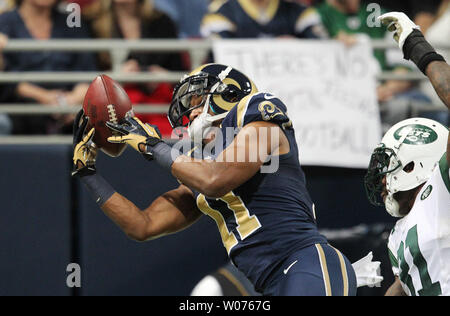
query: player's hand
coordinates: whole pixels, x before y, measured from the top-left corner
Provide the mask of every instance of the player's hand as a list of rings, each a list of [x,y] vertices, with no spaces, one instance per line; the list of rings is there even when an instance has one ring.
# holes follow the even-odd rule
[[[109,128],[118,135],[113,136],[108,138],[108,141],[112,143],[126,143],[142,154],[143,154],[146,159],[152,160],[153,156],[151,148],[160,142],[162,142],[160,132],[156,126],[141,122],[137,117],[129,117],[124,119],[123,124],[115,124],[111,122],[106,123],[107,127]]]
[[[87,134],[85,133],[86,127],[88,123],[88,117],[84,115],[83,110],[80,110],[77,115],[74,121],[73,128],[73,169],[72,176],[78,176],[80,177],[88,175],[95,174],[96,170],[95,164],[97,153],[97,149],[96,145],[92,141],[95,131],[93,127]]]
[[[408,16],[401,12],[390,12],[382,15],[378,18],[386,26],[389,31],[394,32],[393,37],[399,45],[399,46],[403,51],[403,46],[407,37],[416,29],[420,31],[420,27],[410,20]]]
[[[373,257],[372,251],[368,255],[352,264],[352,266],[355,272],[357,280],[357,287],[367,286],[371,287],[375,286],[379,286],[383,278],[380,274],[380,268],[381,262],[377,261],[372,261]]]

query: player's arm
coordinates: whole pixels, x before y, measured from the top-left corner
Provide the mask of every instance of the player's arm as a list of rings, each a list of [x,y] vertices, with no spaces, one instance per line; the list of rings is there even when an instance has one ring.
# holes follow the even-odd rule
[[[257,121],[247,124],[242,128],[229,146],[219,154],[215,160],[204,160],[196,159],[182,155],[177,158],[173,164],[171,170],[172,174],[183,183],[196,190],[210,197],[220,197],[224,195],[248,180],[257,173],[269,155],[277,155],[280,149],[283,152],[289,150],[287,139],[276,124],[268,122]]]
[[[428,77],[436,92],[445,105],[450,109],[450,66],[444,61],[433,61],[427,66],[426,70],[426,74]]]
[[[140,241],[144,241],[153,239],[180,231],[189,226],[193,223],[201,216],[201,212],[197,209],[192,191],[182,184],[179,187],[162,195],[152,202],[149,207],[142,211],[133,203],[123,196],[116,192],[100,207],[105,214],[123,230],[126,235],[135,240]]]
[[[95,164],[97,149],[93,142],[94,128],[85,133],[88,120],[81,109],[74,122],[74,151],[73,156],[74,170],[72,175],[78,177],[107,216],[113,221],[131,238],[140,241],[152,239],[182,230],[197,220],[201,213],[196,206],[192,191],[183,185],[176,189],[168,192],[157,198],[149,207],[142,211],[133,203],[115,191],[107,181],[96,172]]]
[[[279,144],[284,146],[280,153],[289,151],[289,144],[284,133],[280,132],[279,126],[273,123],[260,121],[252,122],[243,127],[230,145],[214,160],[205,160],[195,159],[181,154],[162,141],[156,127],[143,123],[136,118],[128,118],[124,124],[120,125],[107,123],[107,127],[123,135],[107,138],[111,142],[121,143],[126,142],[149,159],[154,159],[161,166],[172,173],[181,183],[209,197],[220,197],[251,178],[260,168],[269,155],[275,155],[279,149]]]
[[[445,61],[443,57],[435,52],[434,48],[428,43],[421,32],[419,27],[412,22],[404,13],[398,12],[391,12],[380,16],[381,21],[388,26],[388,30],[394,32],[394,38],[398,43],[401,50],[403,51],[405,59],[413,61],[422,72],[427,75],[436,92],[445,105],[450,109],[450,67]],[[450,165],[450,135],[449,135],[447,147],[447,161]]]
[[[2,33],[0,33],[0,71],[3,70],[4,66],[3,56],[2,52],[4,47],[6,46],[8,41],[8,37]]]
[[[385,294],[385,296],[406,296],[406,294],[403,289],[400,282],[400,279],[396,275],[394,283],[389,287]]]
[[[450,65],[443,61],[433,61],[428,65],[426,69],[426,73],[428,77],[436,92],[444,103],[450,110]],[[447,149],[446,156],[448,165],[450,165],[450,133],[449,135],[447,145]]]

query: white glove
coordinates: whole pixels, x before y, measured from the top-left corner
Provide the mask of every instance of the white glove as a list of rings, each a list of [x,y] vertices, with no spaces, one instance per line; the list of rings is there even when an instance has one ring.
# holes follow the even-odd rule
[[[400,49],[403,49],[403,46],[406,39],[413,31],[415,29],[421,30],[420,27],[414,23],[409,19],[407,15],[401,12],[390,12],[382,15],[377,18],[385,25],[386,25],[388,30],[394,33],[393,38],[398,42]]]
[[[373,253],[371,251],[368,255],[352,264],[354,270],[356,275],[357,281],[357,287],[367,286],[371,287],[375,286],[379,286],[383,278],[380,274],[380,266],[381,262],[377,261],[372,261],[373,257]]]

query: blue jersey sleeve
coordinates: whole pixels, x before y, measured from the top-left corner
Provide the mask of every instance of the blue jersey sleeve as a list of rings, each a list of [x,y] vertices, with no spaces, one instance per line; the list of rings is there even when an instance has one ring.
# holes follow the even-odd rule
[[[218,7],[214,9],[203,17],[201,24],[200,32],[203,37],[208,37],[212,35],[218,36],[222,38],[235,38],[236,36],[237,25],[234,17],[236,12],[234,12],[236,4],[229,2],[225,2]]]
[[[242,99],[230,112],[224,120],[221,127],[233,127],[239,129],[252,122],[261,121],[271,122],[280,126],[281,128],[286,129],[292,128],[291,122],[287,115],[287,108],[281,100],[275,96],[269,93],[256,93],[248,96]]]

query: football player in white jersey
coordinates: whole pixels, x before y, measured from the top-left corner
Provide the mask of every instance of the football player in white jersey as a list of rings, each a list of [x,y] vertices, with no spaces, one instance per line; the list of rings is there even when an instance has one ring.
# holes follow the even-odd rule
[[[396,279],[385,295],[400,295],[421,296],[450,295],[450,184],[449,175],[450,153],[450,139],[448,129],[439,123],[432,120],[420,118],[413,118],[397,123],[387,132],[378,147],[374,150],[365,179],[365,184],[369,199],[374,204],[384,204],[386,209],[392,216],[400,218],[391,233],[388,244],[389,254]],[[448,108],[450,104],[450,68],[441,55],[437,54],[425,39],[420,30],[405,14],[398,12],[391,12],[380,16],[381,21],[394,33],[394,37],[403,51],[405,59],[411,59],[429,79],[438,95]]]

